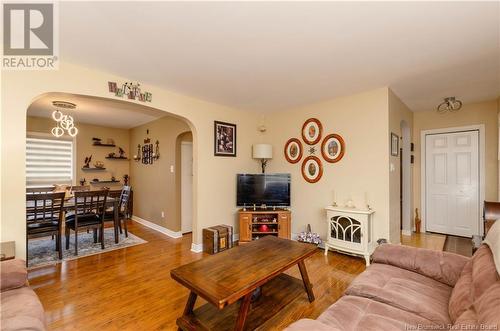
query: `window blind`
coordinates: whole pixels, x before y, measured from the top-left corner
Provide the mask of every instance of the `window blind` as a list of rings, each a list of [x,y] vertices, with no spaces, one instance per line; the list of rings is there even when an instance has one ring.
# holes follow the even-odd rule
[[[69,140],[31,137],[27,137],[26,142],[26,187],[46,186],[54,184],[66,184],[71,185],[73,182],[73,141]]]

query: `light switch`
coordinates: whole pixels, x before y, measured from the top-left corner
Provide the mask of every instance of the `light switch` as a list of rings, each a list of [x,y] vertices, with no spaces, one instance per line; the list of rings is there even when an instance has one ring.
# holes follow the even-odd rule
[[[394,172],[395,171],[395,167],[394,163],[390,163],[390,172]]]
[[[172,164],[170,167],[170,172],[173,173],[174,173],[174,167]]]

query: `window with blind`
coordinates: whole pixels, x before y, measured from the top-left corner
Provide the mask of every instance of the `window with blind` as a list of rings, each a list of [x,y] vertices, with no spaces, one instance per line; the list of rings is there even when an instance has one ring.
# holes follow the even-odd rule
[[[44,137],[44,138],[29,136],[26,141],[26,186],[30,187],[49,186],[55,184],[64,184],[73,185],[73,140],[52,139]]]

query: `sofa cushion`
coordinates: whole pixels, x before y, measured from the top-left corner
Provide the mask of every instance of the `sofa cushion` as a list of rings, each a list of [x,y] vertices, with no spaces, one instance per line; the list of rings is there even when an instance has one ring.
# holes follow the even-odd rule
[[[34,331],[45,330],[45,316],[43,307],[34,291],[27,286],[7,291],[0,292],[0,299],[2,303],[0,307],[1,315],[1,327],[2,331],[27,330]]]
[[[485,292],[489,287],[499,280],[499,276],[496,270],[494,261],[492,253],[490,249],[487,245],[482,245],[475,253],[472,259],[472,283],[471,294],[474,300],[479,299]]]
[[[452,323],[465,311],[469,308],[472,303],[483,295],[487,289],[500,279],[495,267],[492,253],[490,249],[487,245],[481,245],[464,268],[459,279],[452,291],[449,303],[449,312]]]
[[[402,245],[386,244],[382,244],[376,248],[372,256],[373,262],[386,264],[411,271],[420,274],[438,281],[450,286],[454,286],[458,279],[464,266],[469,260],[469,258],[456,254],[452,253],[428,249],[411,247]]]
[[[361,330],[365,331],[374,330],[407,330],[409,325],[435,325],[432,322],[418,315],[396,308],[392,306],[362,297],[352,296],[344,296],[331,306],[318,317],[317,321],[330,326],[334,329],[349,330]]]
[[[471,290],[472,286],[472,261],[469,261],[464,268],[460,277],[452,291],[450,298],[449,305],[449,313],[451,321],[455,322],[458,317],[472,304]]]
[[[27,284],[27,273],[26,264],[24,260],[18,259],[14,259],[1,262],[0,271],[0,282],[1,292],[21,287]]]
[[[457,330],[498,330],[500,326],[500,281],[498,281],[490,287],[479,299],[475,300],[473,304],[457,318],[453,327]]]
[[[500,274],[500,222],[493,222],[493,224],[490,228],[483,243],[484,244],[488,245],[489,247],[492,252],[497,272]]]
[[[451,323],[448,312],[448,304],[452,288],[441,282],[414,272],[396,267],[391,265],[374,263],[355,279],[346,291],[347,295],[363,297],[368,298],[418,316],[436,324],[446,324]]]

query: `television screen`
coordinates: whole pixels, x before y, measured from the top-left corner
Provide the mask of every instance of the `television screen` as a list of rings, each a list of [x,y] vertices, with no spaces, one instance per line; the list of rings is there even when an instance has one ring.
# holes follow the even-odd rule
[[[251,206],[254,204],[258,206],[265,205],[269,206],[290,207],[290,188],[291,178],[290,174],[237,174],[237,206]]]

